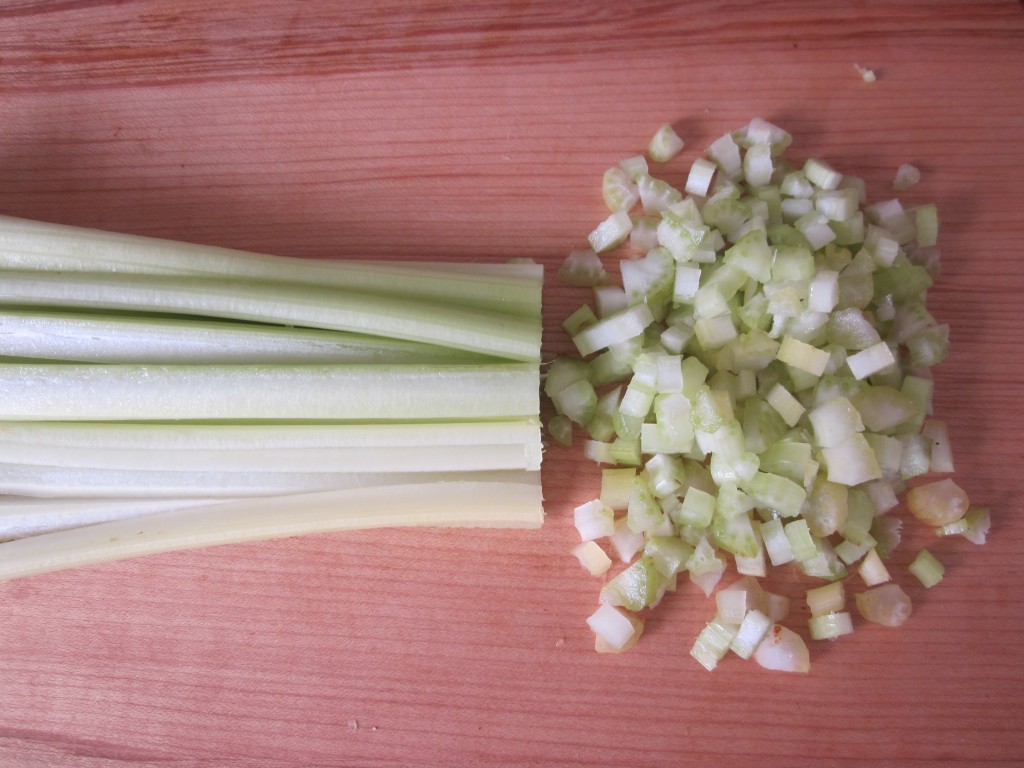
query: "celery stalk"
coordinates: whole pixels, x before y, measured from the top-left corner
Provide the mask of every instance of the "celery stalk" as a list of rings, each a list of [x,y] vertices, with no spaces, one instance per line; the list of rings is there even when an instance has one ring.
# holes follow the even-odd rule
[[[34,536],[0,544],[0,581],[127,558],[225,544],[263,540],[308,534],[389,526],[539,527],[543,519],[539,474],[532,482],[438,482],[350,489],[228,502],[211,507],[198,506]]]

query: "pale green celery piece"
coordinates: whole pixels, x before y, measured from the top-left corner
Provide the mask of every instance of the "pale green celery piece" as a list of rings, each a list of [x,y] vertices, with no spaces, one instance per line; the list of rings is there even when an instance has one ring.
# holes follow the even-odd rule
[[[858,488],[852,488],[848,490],[846,519],[838,532],[847,540],[856,545],[862,545],[878,538],[873,534],[873,527],[876,517],[876,510],[869,496],[862,490]]]
[[[734,459],[726,458],[720,453],[712,454],[710,462],[710,468],[716,483],[726,483],[731,482],[740,483],[748,481],[759,469],[759,460],[756,454],[749,452],[744,452]]]
[[[258,282],[272,287],[285,283],[339,291],[342,297],[350,293],[404,298],[435,305],[473,307],[525,317],[537,317],[540,311],[543,267],[537,264],[473,264],[361,261],[290,258],[6,217],[0,217],[0,265],[7,270],[45,270],[60,273],[131,273],[145,275],[222,278],[234,287]]]
[[[654,317],[647,305],[640,303],[603,318],[593,325],[582,330],[573,336],[573,341],[581,355],[585,357],[618,343],[632,339],[643,333],[646,328],[654,322]]]
[[[792,547],[781,520],[777,518],[762,521],[758,524],[761,536],[770,561],[773,566],[778,566],[794,561],[794,556]]]
[[[814,541],[817,552],[814,556],[800,561],[801,570],[808,576],[834,581],[847,577],[847,571],[845,566],[827,539],[814,537]]]
[[[752,330],[756,329],[763,331],[769,327],[772,318],[768,311],[768,298],[762,293],[758,293],[746,300],[737,310],[736,316],[743,327]]]
[[[785,175],[780,184],[780,190],[783,195],[794,198],[809,198],[813,197],[815,190],[814,186],[808,179],[803,171],[795,170]]]
[[[676,393],[681,395],[683,386],[682,359],[682,355],[659,355],[657,361],[657,391],[659,395]]]
[[[798,562],[804,562],[818,555],[819,551],[814,539],[805,520],[797,519],[785,524],[783,528],[793,554],[794,559]]]
[[[691,448],[694,438],[693,428],[690,419],[690,414],[692,407],[689,399],[681,393],[656,396],[654,403],[655,422],[672,448],[671,453],[684,453]]]
[[[765,398],[765,402],[775,410],[788,426],[793,427],[799,422],[806,410],[800,401],[796,398],[780,383],[776,383],[769,391]]]
[[[640,450],[639,439],[628,439],[619,437],[612,442],[609,452],[614,464],[621,466],[632,466],[639,467],[642,463],[642,458]]]
[[[620,382],[627,381],[632,376],[632,357],[627,354],[622,354],[622,347],[615,347],[599,354],[590,361],[590,378],[595,387],[599,387]]]
[[[738,335],[732,315],[724,314],[715,317],[698,319],[694,325],[694,329],[697,341],[704,350],[714,350],[726,345]]]
[[[840,221],[830,220],[828,223],[835,235],[834,243],[837,245],[857,245],[863,243],[865,238],[865,218],[862,212],[857,211],[848,218]]]
[[[492,420],[535,416],[539,409],[539,371],[534,364],[500,364],[425,366],[420,365],[276,366],[222,365],[184,366],[0,364],[0,385],[10,396],[0,406],[0,418],[11,420],[55,421],[160,420],[368,420]],[[415,390],[417,398],[406,396]]]
[[[812,446],[807,443],[786,440],[776,442],[763,451],[759,453],[760,467],[762,471],[782,476],[795,482],[801,484],[807,472],[807,468],[812,459]]]
[[[930,463],[931,441],[923,435],[917,434],[902,434],[898,436],[902,446],[900,469],[900,475],[902,479],[906,480],[926,474],[930,469]]]
[[[672,300],[676,304],[693,304],[698,294],[701,277],[701,267],[697,265],[681,264],[676,267],[674,279]]]
[[[685,470],[680,457],[666,453],[659,453],[654,455],[645,463],[644,467],[648,477],[648,483],[650,490],[656,498],[661,499],[674,495],[680,490],[685,479]]]
[[[589,380],[589,367],[586,362],[564,355],[558,355],[552,362],[544,376],[544,392],[548,397],[552,397],[566,387],[581,381]]]
[[[695,253],[709,248],[710,227],[699,220],[695,221],[672,210],[667,210],[662,214],[662,218],[657,228],[657,235],[658,243],[670,253],[676,261],[683,262],[695,261]]]
[[[740,178],[742,169],[742,162],[739,149],[731,134],[725,134],[713,142],[706,150],[707,154],[719,167],[725,176],[732,181]]]
[[[932,204],[920,206],[914,209],[915,225],[917,236],[917,244],[922,247],[930,247],[936,245],[939,227],[939,219],[936,206]]]
[[[787,426],[778,414],[763,400],[753,399],[745,402],[742,418],[746,445],[748,450],[755,453],[761,453],[770,445],[781,439],[787,430]]]
[[[685,349],[694,335],[692,328],[687,326],[670,325],[659,335],[659,343],[668,352],[674,354],[681,354]]]
[[[976,545],[982,545],[986,543],[987,535],[991,527],[990,510],[986,507],[976,507],[970,509],[964,517],[960,520],[935,529],[938,536],[953,535],[962,535]]]
[[[751,187],[759,188],[764,187],[770,183],[775,169],[774,167],[772,150],[770,146],[764,144],[752,145],[743,156],[743,173],[746,183]]]
[[[803,233],[790,224],[786,223],[773,223],[768,226],[767,231],[768,242],[774,246],[788,246],[810,248],[811,244]]]
[[[807,499],[807,504],[802,513],[813,535],[817,537],[826,537],[845,527],[848,514],[848,488],[818,476],[815,480]]]
[[[928,414],[932,413],[932,401],[934,390],[934,381],[919,376],[909,375],[904,378],[900,391],[913,402],[917,405],[918,409],[921,413]]]
[[[822,375],[829,361],[829,352],[819,349],[789,336],[785,336],[782,340],[777,355],[777,359],[793,367],[817,377]]]
[[[663,180],[657,179],[648,174],[638,175],[636,180],[643,210],[647,214],[657,214],[665,211],[674,204],[682,201],[683,197],[681,192]]]
[[[872,377],[876,382],[888,373],[894,373],[898,374],[899,368],[894,348],[887,343],[883,341],[862,351],[848,356],[845,361],[848,369],[856,379],[861,380]]]
[[[218,363],[283,364],[452,363],[497,360],[469,352],[428,344],[339,331],[252,324],[223,320],[29,308],[0,308],[0,333],[5,357],[107,364],[205,364]]]
[[[726,517],[716,512],[712,522],[712,535],[717,546],[733,554],[749,558],[756,557],[760,550],[760,546],[748,514],[743,514],[732,517]]]
[[[647,418],[653,405],[655,393],[644,385],[633,380],[627,387],[621,400],[617,411],[613,416],[613,424],[618,435],[628,439],[638,438],[640,433],[640,426]]]
[[[620,263],[620,272],[623,286],[630,304],[646,303],[655,319],[662,320],[667,313],[672,300],[675,274],[675,262],[671,253],[662,247],[650,250],[642,259],[624,260]]]
[[[908,339],[906,343],[910,354],[910,364],[915,367],[922,368],[931,367],[945,360],[949,352],[949,326],[945,324],[933,326],[916,334]]]
[[[908,566],[908,570],[927,588],[931,588],[943,580],[945,570],[943,565],[926,549],[921,549],[912,563]]]
[[[864,426],[859,412],[847,398],[838,396],[816,407],[808,413],[808,418],[813,428],[816,442],[821,448],[827,448],[839,445],[854,435],[864,431]]]
[[[815,276],[815,265],[813,253],[807,247],[782,245],[776,247],[774,251],[774,258],[771,265],[770,281],[775,283],[791,281],[807,281]]]
[[[694,547],[676,536],[649,536],[647,540],[643,551],[645,556],[649,557],[653,560],[658,571],[664,578],[668,578],[685,570],[685,564],[693,554]]]
[[[792,142],[792,136],[783,129],[762,118],[755,117],[744,127],[732,133],[733,139],[738,146],[745,148],[749,148],[756,145],[769,145],[774,157],[780,157]],[[789,165],[783,160],[780,164],[780,169]]]
[[[658,527],[665,519],[660,506],[654,497],[650,488],[643,478],[636,476],[633,481],[627,509],[627,524],[634,533],[644,533]]]
[[[868,587],[873,587],[891,580],[891,576],[882,561],[876,550],[872,547],[866,554],[863,560],[858,568],[858,572],[862,579]]]
[[[730,645],[738,630],[738,625],[728,624],[717,618],[707,624],[697,637],[690,651],[690,655],[709,671],[714,670],[718,663],[728,652]]]
[[[864,247],[869,249],[877,264],[881,267],[892,267],[899,255],[900,249],[899,243],[889,231],[872,224],[868,224],[864,235]]]
[[[766,186],[752,191],[753,195],[763,203],[766,207],[768,215],[768,221],[770,225],[780,223],[782,220],[781,204],[782,200],[780,192],[778,188],[774,186]]]
[[[874,324],[865,316],[863,311],[856,306],[832,312],[828,319],[827,334],[828,342],[839,345],[849,350],[862,350],[870,347],[878,343],[882,340]]]
[[[837,307],[841,309],[848,308],[867,308],[876,294],[871,273],[843,270],[838,278],[839,296]]]
[[[648,556],[641,556],[639,559],[608,582],[602,590],[602,595],[607,596],[612,605],[620,605],[630,611],[639,611],[653,603],[656,597],[661,580],[654,559]]]
[[[391,526],[539,527],[544,522],[539,473],[532,473],[529,482],[427,482],[232,501],[212,506],[197,506],[37,535],[0,545],[0,580],[20,577],[156,553],[325,532]]]
[[[805,163],[803,167],[803,173],[807,180],[813,184],[816,188],[824,190],[834,190],[838,189],[842,180],[842,174],[833,168],[830,164],[823,160],[816,158],[809,158]]]
[[[819,212],[813,210],[801,216],[794,221],[793,225],[806,239],[812,250],[818,250],[833,242],[836,238],[836,234],[829,225],[829,221],[827,217]]]
[[[681,366],[683,374],[683,394],[689,398],[694,399],[705,384],[710,369],[700,361],[697,357],[691,356],[686,356],[683,360]]]
[[[671,125],[666,123],[658,129],[649,142],[648,153],[654,162],[666,162],[680,152],[685,144],[674,130]]]
[[[713,433],[721,427],[728,420],[732,419],[732,412],[721,399],[716,397],[710,387],[703,384],[697,391],[692,399],[692,408],[690,412],[690,421],[694,429],[702,432]]]
[[[743,659],[749,659],[760,644],[766,637],[772,626],[772,621],[767,616],[757,609],[752,609],[747,613],[730,645],[731,649]]]
[[[605,284],[592,287],[596,317],[603,320],[624,310],[629,306],[628,297],[620,285],[614,284]]]
[[[633,486],[634,480],[637,476],[636,470],[632,468],[607,468],[602,470],[601,479],[600,501],[611,509],[619,511],[627,509]]]
[[[596,411],[598,397],[594,388],[589,380],[582,379],[562,388],[551,396],[551,401],[558,413],[567,417],[574,423],[584,426],[590,422]]]
[[[852,403],[863,389],[868,385],[863,382],[859,382],[847,376],[841,376],[833,374],[824,376],[817,382],[812,403],[816,407],[826,404],[835,398],[844,398]]]
[[[806,492],[802,486],[784,477],[775,474],[764,472],[757,472],[752,479],[740,484],[740,488],[754,500],[758,507],[773,510],[783,517],[795,517],[799,514],[806,498]]]
[[[730,463],[738,462],[745,451],[745,441],[741,424],[734,418],[728,418],[713,432],[708,433],[697,430],[695,435],[706,452],[720,457]]]
[[[903,302],[917,298],[932,286],[932,278],[924,267],[916,265],[905,265],[876,270],[873,277],[875,295],[892,295],[897,303]]]
[[[615,435],[615,431],[613,419],[617,410],[623,387],[619,386],[604,393],[598,399],[593,416],[586,425],[587,432],[592,439],[596,441],[606,442],[612,440]]]
[[[730,309],[729,305],[717,287],[705,285],[699,289],[694,299],[694,317],[698,319],[715,317],[728,314]]]
[[[732,240],[731,235],[741,228],[749,218],[751,213],[749,205],[730,197],[710,197],[701,211],[706,224],[721,231],[727,239]]]
[[[858,212],[859,202],[858,190],[851,188],[827,190],[822,190],[815,193],[814,201],[816,210],[825,215],[831,222],[848,220]]]
[[[588,440],[584,444],[584,457],[598,464],[611,464],[613,465],[617,463],[612,455],[612,443],[606,441]]]
[[[724,571],[726,566],[725,561],[718,557],[715,549],[705,535],[695,546],[694,553],[686,562],[686,568],[692,579],[703,587],[706,595],[710,595],[711,589],[706,588],[709,583],[712,589]],[[714,583],[710,579],[697,581],[700,577],[709,576],[714,577]]]
[[[869,536],[863,543],[856,544],[846,539],[844,539],[834,547],[835,552],[844,563],[849,566],[858,561],[874,548],[877,543],[872,537]]]
[[[789,318],[797,318],[802,314],[806,295],[806,284],[785,283],[781,284],[769,283],[764,286],[764,291],[768,301],[768,312],[773,315],[776,325],[785,318],[787,334],[790,322]]]
[[[621,167],[616,166],[608,169],[604,174],[602,180],[602,195],[609,210],[613,212],[628,211],[639,201],[639,193],[634,179]]]
[[[723,263],[737,267],[742,270],[750,277],[762,283],[766,283],[772,280],[773,251],[769,246],[764,232],[754,231],[745,235],[731,247],[725,251]]]
[[[592,308],[588,305],[583,305],[566,318],[562,323],[561,326],[568,335],[573,336],[584,329],[596,323],[598,319]]]
[[[751,284],[757,285],[742,268],[735,264],[720,262],[716,264],[703,267],[702,279],[704,287],[716,289],[723,299],[729,302],[734,301],[741,290],[745,293]]]
[[[711,524],[716,506],[716,496],[692,485],[685,493],[682,505],[678,508],[674,522],[683,525],[689,525],[702,530]]]
[[[784,198],[781,205],[782,211],[782,221],[795,224],[801,219],[814,212],[814,201],[801,198]]]
[[[573,431],[572,422],[567,416],[561,415],[555,415],[548,421],[547,428],[548,433],[559,443],[567,446],[571,446],[573,442]]]
[[[626,172],[627,176],[631,181],[636,182],[638,178],[648,174],[648,165],[646,157],[641,154],[626,157],[620,161],[619,165],[622,170]]]
[[[625,211],[620,210],[612,214],[595,228],[588,236],[588,242],[593,251],[599,254],[614,249],[623,243],[627,239],[632,228],[632,221]]]
[[[870,386],[863,389],[853,398],[852,403],[859,413],[865,427],[872,432],[885,433],[890,431],[923,413],[915,402],[898,390],[885,386]]]
[[[827,469],[827,476],[830,481],[849,486],[856,486],[882,477],[882,470],[870,445],[861,433],[854,433],[837,445],[823,448],[822,452]]]
[[[854,631],[851,617],[848,612],[826,614],[811,618],[808,623],[810,636],[812,640],[834,640],[841,636],[850,634]]]
[[[834,582],[827,585],[814,588],[807,590],[805,594],[807,604],[812,616],[816,616],[841,611],[845,606],[845,590],[842,582]]]
[[[147,274],[23,271],[4,272],[4,291],[0,303],[6,306],[49,305],[80,309],[181,314],[291,326],[303,326],[412,341],[514,360],[539,361],[540,327],[539,314],[529,317],[457,304],[447,305],[407,296],[379,294],[291,282],[278,283],[213,276],[151,275]]]
[[[727,519],[747,514],[754,509],[754,502],[749,496],[739,489],[735,483],[724,483],[719,490],[716,503],[716,513]]]

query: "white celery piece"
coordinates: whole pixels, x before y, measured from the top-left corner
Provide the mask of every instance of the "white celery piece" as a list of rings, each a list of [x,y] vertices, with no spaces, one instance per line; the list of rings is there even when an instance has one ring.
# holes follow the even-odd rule
[[[615,531],[615,524],[613,510],[597,498],[574,508],[574,524],[583,541],[591,541],[595,539],[611,536]]]
[[[846,358],[846,364],[857,380],[862,380],[872,375],[886,370],[896,364],[896,358],[890,346],[886,342],[882,341]]]
[[[806,600],[812,616],[817,616],[841,611],[845,605],[845,593],[842,581],[837,581],[826,585],[807,590],[806,595]]]
[[[867,553],[858,568],[858,572],[867,587],[873,587],[889,581],[891,577],[882,560],[876,548],[871,548]]]
[[[599,254],[612,249],[623,243],[628,237],[633,224],[627,212],[621,210],[612,214],[595,228],[588,237],[588,241],[593,251]]]
[[[471,366],[365,365],[339,366],[225,366],[63,365],[0,363],[0,419],[52,421],[284,419],[323,420],[486,420],[533,417],[539,412],[539,369],[528,364],[500,364]]]
[[[539,472],[531,482],[433,482],[351,489],[227,502],[212,507],[198,506],[33,536],[0,544],[0,581],[138,556],[211,546],[348,530],[382,527],[435,526],[537,528],[544,522]]]
[[[911,164],[907,163],[903,163],[898,167],[892,183],[892,188],[897,191],[903,191],[918,183],[921,178],[920,170]]]
[[[573,341],[581,355],[586,356],[615,344],[637,337],[655,320],[647,304],[637,304],[603,318],[596,323],[583,329],[573,336]]]
[[[617,650],[624,648],[636,633],[636,627],[627,614],[618,608],[604,603],[587,620],[587,624],[596,635],[612,649]]]
[[[590,287],[601,285],[607,282],[609,277],[600,258],[593,250],[586,248],[579,248],[571,251],[557,272],[558,279],[570,285]]]
[[[312,327],[395,338],[455,348],[514,360],[539,361],[540,329],[539,315],[529,317],[417,299],[288,282],[277,283],[212,276],[199,277],[116,273],[105,274],[66,272],[5,271],[0,286],[0,306],[55,306],[92,309],[195,315],[282,325]]]
[[[769,670],[802,673],[810,672],[810,656],[808,648],[801,637],[793,631],[779,624],[774,624],[769,630],[763,640],[758,646],[754,654],[754,660],[762,667]]]
[[[713,178],[718,167],[712,162],[704,158],[697,158],[694,161],[689,172],[684,189],[689,194],[701,197],[707,196]]]
[[[793,427],[798,423],[806,408],[780,383],[776,383],[766,396],[765,401],[781,416],[788,426]]]
[[[822,190],[837,190],[842,180],[842,174],[837,171],[829,164],[823,160],[815,158],[811,158],[806,161],[803,168],[803,172],[807,179],[816,186]]]
[[[808,623],[810,637],[814,640],[833,640],[844,635],[851,634],[854,630],[851,615],[847,612],[840,612],[836,613],[829,613],[812,617]]]
[[[772,621],[761,611],[755,609],[747,612],[730,644],[730,649],[744,659],[749,659],[766,636],[772,625]]]
[[[649,142],[648,153],[654,162],[667,162],[684,148],[684,141],[680,138],[671,125],[666,123],[660,127]]]
[[[886,626],[894,627],[903,624],[912,613],[912,600],[897,584],[891,583],[875,587],[856,595],[856,604],[859,612],[866,620]]]
[[[197,318],[102,314],[45,309],[0,308],[0,353],[5,357],[99,363],[152,363],[165,364],[254,363],[277,364],[339,363],[446,363],[482,361],[487,358],[469,352],[423,343],[338,331],[263,325]]]
[[[377,261],[317,260],[263,254],[0,216],[0,267],[6,270],[42,270],[63,272],[126,273],[172,276],[206,276],[227,278],[236,283],[254,281],[333,288],[492,310],[496,307],[511,314],[534,317],[540,313],[543,266],[536,264],[471,264]]]

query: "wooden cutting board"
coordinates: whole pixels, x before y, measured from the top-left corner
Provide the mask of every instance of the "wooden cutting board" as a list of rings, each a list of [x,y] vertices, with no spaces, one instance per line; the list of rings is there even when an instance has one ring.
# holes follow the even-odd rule
[[[532,3],[528,2],[230,2],[226,0],[11,2],[0,4],[0,212],[18,216],[311,258],[536,259],[548,265],[545,344],[548,356],[569,347],[558,323],[588,296],[553,281],[555,268],[605,214],[599,182],[605,168],[642,149],[659,124],[671,121],[688,145],[664,175],[676,182],[708,142],[760,115],[794,134],[793,156],[818,155],[866,179],[872,199],[889,198],[894,170],[904,161],[920,167],[924,179],[902,198],[940,206],[943,273],[929,299],[935,316],[952,325],[953,355],[936,370],[936,411],[953,429],[959,482],[995,517],[989,544],[980,548],[913,528],[893,567],[915,602],[914,617],[899,630],[865,625],[836,643],[814,643],[810,675],[788,677],[730,658],[710,675],[687,656],[694,636],[715,609],[690,586],[673,595],[650,617],[641,645],[623,656],[596,655],[584,619],[595,607],[599,585],[573,559],[572,507],[595,494],[599,473],[574,450],[552,446],[545,461],[548,523],[532,532],[398,531],[329,535],[155,557],[0,584],[0,765],[93,768],[125,764],[305,766],[1024,765],[1024,659],[1022,465],[1024,166],[1024,9],[1014,1]],[[926,592],[902,568],[924,543],[948,566],[945,582]],[[776,587],[798,597],[805,584],[780,572]],[[864,82],[855,64],[875,70],[876,82]]]

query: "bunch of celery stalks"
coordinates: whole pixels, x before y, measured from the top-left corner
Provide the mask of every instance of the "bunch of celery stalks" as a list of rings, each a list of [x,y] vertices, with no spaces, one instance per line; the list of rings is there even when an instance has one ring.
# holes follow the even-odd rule
[[[543,519],[540,479],[541,443],[539,414],[542,266],[531,263],[486,264],[302,260],[0,217],[0,543],[0,580],[158,552],[343,529],[414,525],[539,527]]]
[[[971,506],[966,493],[948,476],[954,469],[947,424],[934,416],[932,367],[947,357],[949,327],[935,320],[926,308],[927,292],[939,270],[937,209],[931,204],[905,208],[896,197],[868,203],[865,182],[813,157],[796,164],[786,157],[791,134],[763,119],[721,136],[689,164],[654,174],[649,164],[670,162],[684,147],[670,124],[656,131],[645,155],[629,156],[603,174],[602,192],[610,213],[563,263],[559,278],[592,291],[591,300],[562,322],[578,353],[557,358],[546,372],[545,388],[558,413],[547,426],[554,437],[568,444],[584,432],[583,454],[602,465],[600,495],[574,509],[581,542],[572,550],[586,569],[603,580],[598,608],[588,619],[598,651],[621,652],[638,641],[646,614],[687,579],[714,600],[716,612],[691,647],[691,656],[710,671],[729,653],[778,671],[807,672],[811,666],[805,638],[831,641],[854,631],[858,622],[898,626],[912,613],[911,599],[889,559],[900,540],[900,496],[916,518],[939,534],[983,544],[989,525],[989,510]],[[791,612],[793,598],[770,591],[762,581],[772,567],[796,566],[808,582],[806,604]],[[928,548],[921,548],[907,568],[926,588],[943,579],[943,565]],[[892,190],[903,191],[921,179],[918,170],[907,163],[896,170]],[[846,591],[855,592],[855,613],[846,604]],[[611,271],[605,255],[622,256]],[[806,621],[802,633],[786,625]],[[673,187],[665,175],[686,181]]]

